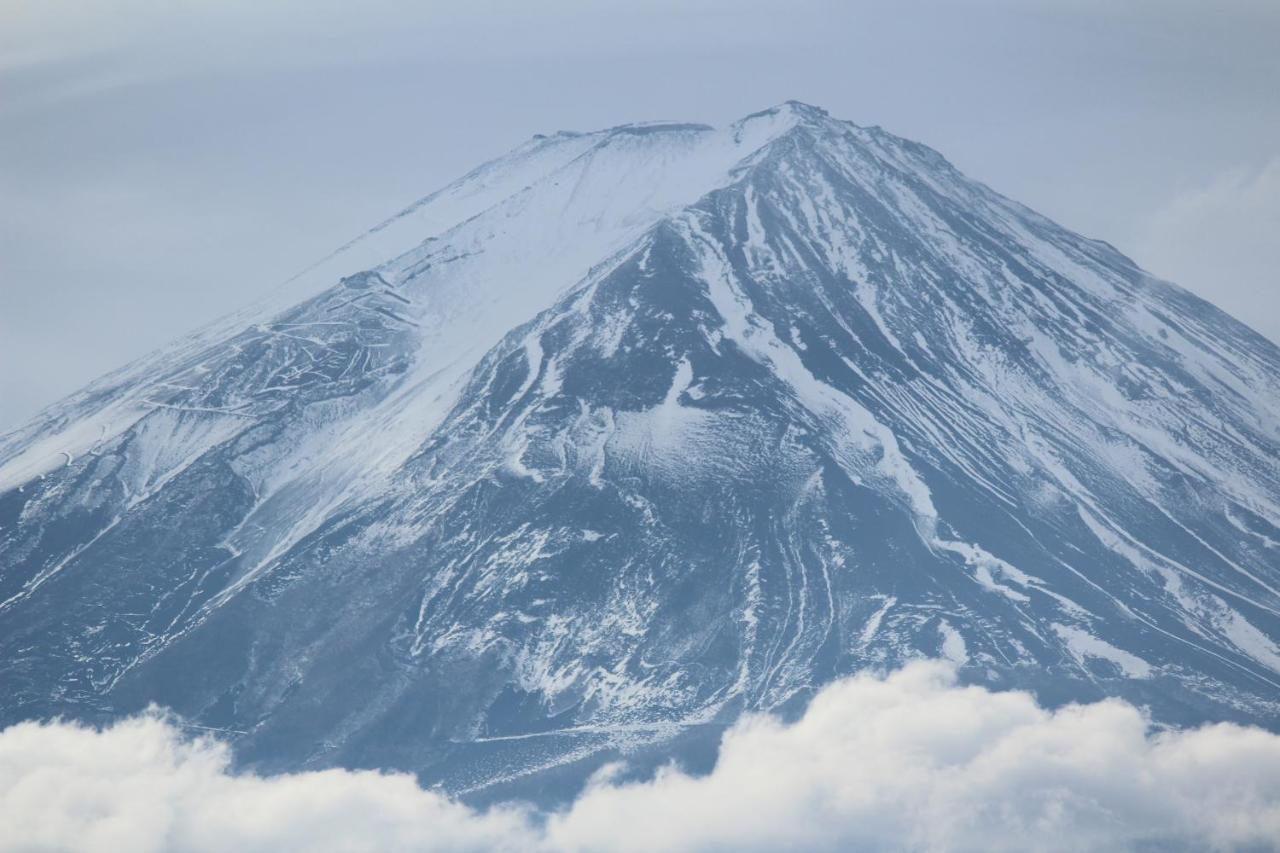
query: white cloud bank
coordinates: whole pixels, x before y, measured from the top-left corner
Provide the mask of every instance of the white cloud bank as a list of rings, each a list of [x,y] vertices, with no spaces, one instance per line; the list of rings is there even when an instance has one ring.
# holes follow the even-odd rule
[[[744,720],[726,736],[715,772],[697,779],[671,769],[646,784],[595,783],[567,810],[545,819],[514,807],[479,813],[418,787],[409,776],[330,770],[264,778],[229,773],[227,749],[213,740],[189,740],[158,716],[133,719],[100,732],[70,724],[19,724],[0,733],[0,848],[20,850],[162,851],[583,850],[1229,850],[1280,849],[1280,735],[1229,725],[1152,735],[1139,711],[1119,701],[1045,711],[1027,694],[956,686],[951,669],[941,663],[917,663],[883,679],[864,675],[825,688],[802,719],[790,726],[764,716]]]

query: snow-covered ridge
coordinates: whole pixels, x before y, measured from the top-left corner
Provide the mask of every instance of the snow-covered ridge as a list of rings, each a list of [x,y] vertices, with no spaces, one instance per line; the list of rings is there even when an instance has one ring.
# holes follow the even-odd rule
[[[453,290],[477,298],[485,318],[471,316],[481,335],[459,322],[456,313],[421,335],[433,353],[454,348],[460,338],[470,348],[489,343],[548,303],[555,293],[586,275],[593,263],[611,255],[639,236],[658,219],[727,182],[734,167],[806,116],[787,105],[754,115],[718,133],[708,125],[668,122],[629,124],[595,132],[536,137],[399,212],[306,269],[268,298],[97,382],[0,439],[0,489],[12,488],[46,473],[128,428],[149,406],[139,401],[140,385],[178,363],[196,364],[209,347],[245,327],[287,310],[281,299],[305,299],[362,270],[379,269],[416,279],[420,290],[432,277],[422,275],[429,263],[454,263],[470,254],[466,245],[484,241],[488,255]],[[537,285],[512,292],[507,286],[512,270],[502,264],[519,265],[522,278]],[[509,227],[518,220],[524,230]]]

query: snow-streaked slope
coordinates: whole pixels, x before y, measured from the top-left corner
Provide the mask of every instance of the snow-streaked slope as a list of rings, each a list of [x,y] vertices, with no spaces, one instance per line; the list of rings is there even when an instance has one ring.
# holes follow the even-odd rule
[[[210,331],[93,386],[0,442],[0,646],[11,693],[4,716],[117,713],[155,700],[237,736],[242,757],[267,766],[370,764],[411,768],[455,791],[493,791],[528,778],[574,780],[617,751],[688,752],[745,709],[791,707],[832,676],[928,654],[950,658],[975,682],[1034,687],[1052,702],[1119,694],[1146,704],[1163,723],[1226,717],[1277,726],[1280,703],[1280,350],[1204,302],[1146,275],[1107,245],[1079,237],[960,175],[933,150],[790,103],[717,130],[698,125],[637,125],[533,140],[390,220],[309,271],[303,286],[342,279],[295,307],[220,336]]]
[[[97,382],[7,436],[0,445],[0,489],[11,488],[54,469],[117,436],[155,406],[155,393],[192,389],[214,359],[227,352],[228,339],[245,328],[287,317],[293,329],[335,325],[333,316],[316,317],[340,301],[352,306],[342,322],[396,314],[388,320],[421,329],[414,346],[423,348],[423,361],[434,374],[441,359],[460,362],[462,371],[511,327],[529,318],[596,263],[603,262],[664,215],[728,180],[728,171],[795,122],[789,111],[760,114],[719,133],[704,125],[665,123],[627,125],[594,133],[563,133],[534,139],[420,201],[342,247],[295,278],[282,292],[309,296],[321,290],[322,311],[274,306],[278,294]],[[332,284],[372,269],[382,273],[387,289],[404,288],[390,306],[362,306],[369,294],[334,300]],[[281,331],[263,326],[262,335]]]

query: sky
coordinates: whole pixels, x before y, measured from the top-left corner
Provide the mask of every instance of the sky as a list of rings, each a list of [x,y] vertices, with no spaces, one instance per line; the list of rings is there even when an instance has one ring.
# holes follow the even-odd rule
[[[814,103],[858,124],[879,126],[933,146],[969,175],[1088,236],[1106,239],[1154,273],[1195,290],[1270,337],[1280,338],[1280,4],[1271,0],[900,0],[892,3],[752,0],[472,2],[212,2],[0,0],[0,431],[11,428],[86,382],[232,310],[257,301],[294,273],[410,202],[539,132],[594,129],[637,120],[672,119],[722,124],[790,98]]]

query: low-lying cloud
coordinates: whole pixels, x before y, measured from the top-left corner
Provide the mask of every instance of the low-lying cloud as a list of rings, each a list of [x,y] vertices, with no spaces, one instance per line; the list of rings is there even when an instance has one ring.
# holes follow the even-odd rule
[[[284,850],[868,850],[1266,850],[1280,848],[1280,736],[1224,723],[1186,731],[1153,733],[1139,710],[1118,700],[1046,711],[1027,694],[958,686],[948,665],[921,661],[886,677],[858,676],[823,689],[802,718],[791,725],[763,715],[744,719],[727,734],[714,772],[695,778],[672,767],[648,782],[619,784],[599,778],[567,810],[544,816],[514,805],[480,813],[420,787],[407,775],[334,770],[267,777],[231,773],[229,749],[211,738],[190,739],[159,714],[132,719],[100,731],[66,723],[23,723],[0,732],[0,848],[21,850],[248,851]]]

